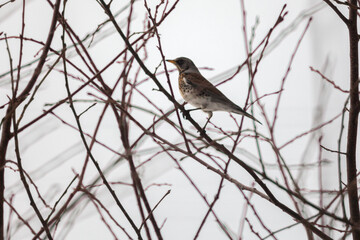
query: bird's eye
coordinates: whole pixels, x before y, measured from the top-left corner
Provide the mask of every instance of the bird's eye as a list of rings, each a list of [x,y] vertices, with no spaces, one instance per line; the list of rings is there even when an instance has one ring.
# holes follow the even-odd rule
[[[180,60],[177,61],[178,65],[182,65],[184,62],[184,61],[180,59]]]

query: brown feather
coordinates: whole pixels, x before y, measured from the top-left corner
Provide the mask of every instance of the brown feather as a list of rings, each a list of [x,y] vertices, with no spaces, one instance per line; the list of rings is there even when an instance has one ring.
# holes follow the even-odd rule
[[[225,101],[229,101],[229,99],[220,91],[212,84],[199,73],[183,73],[182,72],[181,77],[186,79],[188,81],[193,85],[200,91],[198,92],[203,92],[209,94],[214,97]]]
[[[201,95],[203,94],[208,96],[215,102],[223,103],[234,109],[238,110],[237,113],[241,113],[245,111],[234,103],[229,99],[219,90],[211,83],[199,73],[182,73],[183,77],[187,79],[194,87],[194,88],[198,90],[198,94]]]

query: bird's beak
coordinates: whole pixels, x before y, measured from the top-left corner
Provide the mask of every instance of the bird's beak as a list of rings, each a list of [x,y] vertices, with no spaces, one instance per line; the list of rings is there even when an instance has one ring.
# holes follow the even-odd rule
[[[166,60],[166,61],[171,63],[175,65],[176,65],[176,64],[175,60],[168,60],[170,59]]]

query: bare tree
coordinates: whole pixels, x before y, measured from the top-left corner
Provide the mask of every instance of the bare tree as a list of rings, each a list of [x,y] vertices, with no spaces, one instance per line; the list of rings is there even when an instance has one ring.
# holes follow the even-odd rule
[[[160,167],[176,168],[184,180],[195,190],[191,196],[181,196],[178,200],[200,197],[205,209],[196,220],[196,231],[191,233],[194,240],[206,234],[206,225],[213,219],[225,239],[280,239],[282,233],[291,231],[301,225],[308,239],[360,239],[360,223],[356,163],[359,104],[358,73],[358,1],[324,1],[305,10],[291,21],[286,4],[274,14],[271,25],[262,36],[258,31],[261,21],[250,24],[245,0],[240,1],[242,29],[245,56],[241,63],[212,79],[215,86],[225,86],[246,75],[248,80],[244,109],[251,112],[258,109],[263,120],[263,126],[229,116],[237,131],[231,131],[225,126],[211,120],[205,132],[185,102],[176,98],[173,69],[166,64],[167,53],[163,45],[162,26],[175,14],[182,1],[130,1],[126,4],[115,1],[96,0],[93,7],[101,17],[92,31],[84,34],[67,18],[76,3],[65,1],[45,1],[52,16],[46,40],[26,36],[28,3],[24,0],[2,2],[0,9],[10,8],[15,4],[21,6],[21,29],[19,34],[0,33],[0,38],[8,65],[7,70],[0,75],[0,84],[10,89],[6,102],[1,103],[0,180],[0,239],[18,239],[25,234],[27,239],[66,239],[71,230],[78,229],[84,214],[98,217],[96,223],[114,239],[166,239],[167,220],[172,217],[158,213],[172,193],[171,183],[159,183],[154,180],[158,174],[167,171]],[[334,90],[346,95],[342,108],[331,118],[324,118],[325,103],[320,101],[313,126],[283,142],[279,140],[281,129],[281,111],[286,93],[286,85],[312,23],[312,16],[326,7],[332,9],[349,31],[350,89],[346,91],[327,75],[328,61],[320,71],[313,65],[308,71]],[[285,53],[288,60],[276,90],[264,92],[259,83],[259,77],[268,57],[272,55],[290,34],[297,34],[297,39],[292,48]],[[192,172],[183,165],[188,161],[194,162],[205,172],[217,177],[214,196],[209,196]],[[219,206],[226,204],[225,186],[230,186],[240,212],[233,211],[230,215],[240,219],[237,233],[229,224]],[[333,161],[323,158],[324,152],[332,153],[337,164],[339,187],[328,189],[324,184],[324,168]],[[340,123],[338,149],[334,150],[323,144],[323,136],[329,127]],[[287,154],[289,147],[302,148],[304,140],[308,141],[299,164],[290,163],[295,154]],[[285,225],[276,225],[266,217],[263,206],[279,213],[279,218],[287,219]],[[56,143],[41,140],[58,129],[55,125],[62,128]],[[309,171],[315,174],[317,183],[308,188],[304,180]],[[49,101],[43,94],[42,90],[55,86],[56,91]],[[26,152],[36,144],[41,146],[41,153],[31,155]],[[343,184],[341,164],[345,156],[347,182]],[[149,61],[148,51],[156,51],[159,57],[156,63]],[[311,148],[316,149],[316,162],[309,162],[307,158]],[[345,126],[347,130],[346,152],[341,152]],[[109,37],[117,38],[117,45],[109,47],[107,43]],[[94,54],[96,47],[106,52],[106,60],[102,61],[103,54]],[[140,31],[134,19],[143,17]],[[26,52],[36,48],[37,55],[29,57]],[[56,181],[46,175],[59,171]],[[59,154],[46,155],[51,149],[57,149]],[[40,164],[36,159],[45,156],[46,161]],[[340,8],[348,8],[348,17],[342,12]],[[22,203],[25,197],[31,206]],[[111,135],[103,135],[110,128]]]

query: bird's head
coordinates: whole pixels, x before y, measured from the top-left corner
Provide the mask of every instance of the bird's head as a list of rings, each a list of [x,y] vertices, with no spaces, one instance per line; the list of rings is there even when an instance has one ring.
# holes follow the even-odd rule
[[[180,57],[173,60],[165,60],[175,65],[179,71],[180,73],[187,72],[196,72],[198,73],[199,71],[193,62],[189,59],[185,57]]]

